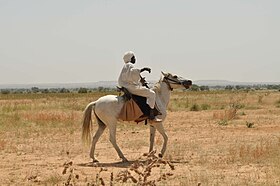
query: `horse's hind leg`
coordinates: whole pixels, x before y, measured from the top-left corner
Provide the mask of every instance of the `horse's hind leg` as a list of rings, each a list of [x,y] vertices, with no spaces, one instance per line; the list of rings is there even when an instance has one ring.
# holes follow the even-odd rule
[[[106,126],[103,122],[99,121],[98,122],[98,129],[95,134],[92,141],[92,144],[90,152],[90,156],[93,160],[93,162],[98,162],[98,160],[94,158],[96,157],[94,157],[95,147],[97,142],[103,133],[106,127]]]
[[[124,156],[122,152],[118,146],[116,142],[116,122],[110,123],[110,126],[107,127],[109,127],[110,139],[109,137],[110,141],[117,152],[119,156],[122,160],[123,162],[127,162],[128,161]]]
[[[154,126],[150,125],[150,143],[149,154],[153,149],[155,136],[155,132],[156,130]]]

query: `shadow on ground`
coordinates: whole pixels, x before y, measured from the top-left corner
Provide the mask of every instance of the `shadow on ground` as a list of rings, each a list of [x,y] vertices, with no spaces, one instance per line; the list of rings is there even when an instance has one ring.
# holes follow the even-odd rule
[[[136,160],[132,160],[134,161],[122,162],[122,161],[106,163],[94,162],[83,163],[77,164],[78,166],[85,167],[107,167],[124,168],[128,168],[133,164],[137,162],[140,162],[145,164],[148,160],[140,160],[142,161]],[[172,160],[174,161],[170,161],[170,163],[177,164],[186,164],[190,162],[188,161],[182,161]]]

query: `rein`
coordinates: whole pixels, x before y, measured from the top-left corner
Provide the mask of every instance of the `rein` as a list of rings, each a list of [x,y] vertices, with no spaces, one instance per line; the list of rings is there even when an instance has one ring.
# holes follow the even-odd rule
[[[173,89],[170,84],[177,84],[181,85],[182,83],[175,80],[171,79],[167,77],[164,77],[163,79],[163,83],[164,81],[168,86],[168,87],[172,92],[173,90]]]

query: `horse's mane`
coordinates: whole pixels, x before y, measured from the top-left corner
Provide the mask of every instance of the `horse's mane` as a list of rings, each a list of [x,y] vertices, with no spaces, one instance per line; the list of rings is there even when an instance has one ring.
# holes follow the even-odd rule
[[[160,79],[157,83],[155,83],[152,89],[153,90],[156,92],[156,91],[159,92],[160,92],[161,88],[161,84],[163,80],[163,79],[162,75]]]

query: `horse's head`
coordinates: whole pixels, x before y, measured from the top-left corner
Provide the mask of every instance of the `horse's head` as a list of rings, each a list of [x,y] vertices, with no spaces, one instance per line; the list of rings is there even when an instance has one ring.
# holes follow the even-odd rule
[[[174,89],[183,87],[187,89],[191,87],[192,83],[192,81],[190,80],[188,80],[184,78],[170,73],[166,73],[162,72],[163,76],[164,76],[163,78],[163,82],[164,82],[168,85],[170,90],[173,90]]]

